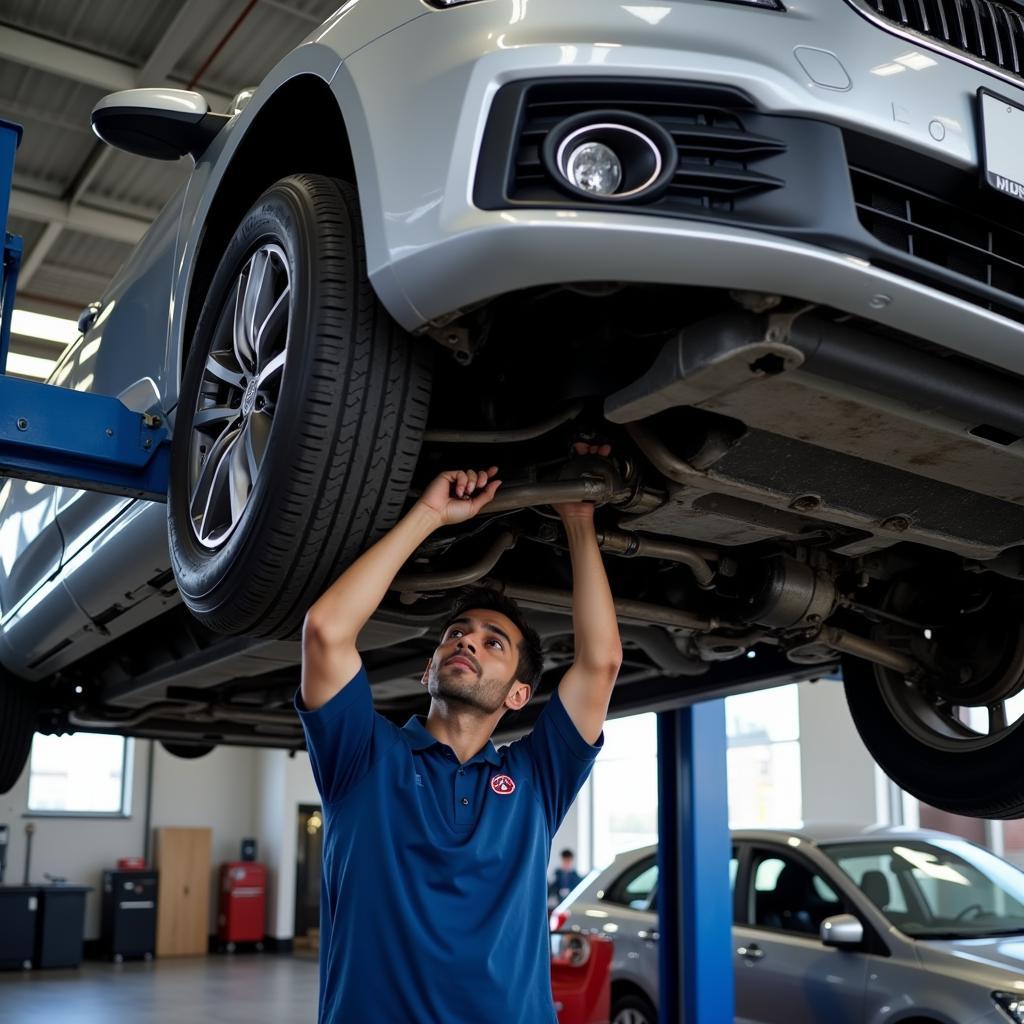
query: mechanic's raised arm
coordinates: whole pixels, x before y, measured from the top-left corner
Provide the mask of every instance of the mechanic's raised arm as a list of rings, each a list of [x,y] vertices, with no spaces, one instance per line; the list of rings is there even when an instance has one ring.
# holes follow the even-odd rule
[[[309,609],[304,622],[301,691],[302,700],[307,710],[315,710],[333,697],[358,673],[361,662],[356,646],[358,634],[380,604],[399,570],[420,544],[437,528],[470,519],[492,500],[501,481],[494,479],[497,467],[482,471],[445,471],[435,478],[403,519],[344,572]]]
[[[622,661],[622,651],[613,598],[598,545],[593,517],[594,507],[587,502],[556,505],[566,531],[573,571],[573,612],[575,651],[574,662],[559,684],[558,692],[562,703],[583,739],[590,744],[596,743],[602,731],[612,691]],[[577,453],[608,455],[610,448],[577,444]]]

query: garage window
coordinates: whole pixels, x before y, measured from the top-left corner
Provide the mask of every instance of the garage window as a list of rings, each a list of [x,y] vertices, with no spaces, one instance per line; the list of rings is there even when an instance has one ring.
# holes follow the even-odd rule
[[[728,742],[728,793],[730,825],[734,828],[799,826],[802,822],[802,805],[799,733],[799,698],[797,684],[728,697],[725,701]]]
[[[33,815],[86,816],[127,816],[130,805],[129,777],[133,742],[122,737],[88,734],[57,736],[37,734],[34,738],[30,762],[28,813]]]

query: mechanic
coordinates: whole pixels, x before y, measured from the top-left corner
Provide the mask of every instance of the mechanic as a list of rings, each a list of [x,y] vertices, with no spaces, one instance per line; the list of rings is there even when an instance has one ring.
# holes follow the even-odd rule
[[[301,690],[296,696],[325,819],[322,880],[319,1021],[324,1024],[556,1024],[551,992],[546,873],[552,837],[584,781],[603,742],[602,729],[622,655],[613,600],[597,543],[591,504],[558,505],[572,561],[575,658],[528,735],[497,751],[489,738],[506,712],[524,708],[542,677],[541,642],[512,600],[480,587],[456,604],[421,680],[432,698],[427,716],[413,716],[402,729],[373,711],[370,686],[355,643],[408,557],[437,528],[466,522],[486,507],[500,485],[494,466],[486,471],[449,471],[438,476],[399,523],[345,571],[308,612],[304,628]],[[578,453],[607,455],[609,448],[577,443]]]
[[[555,870],[549,884],[549,906],[553,907],[566,898],[569,894],[581,882],[581,877],[575,867],[575,858],[573,849],[566,848],[561,851],[560,858],[560,865]]]

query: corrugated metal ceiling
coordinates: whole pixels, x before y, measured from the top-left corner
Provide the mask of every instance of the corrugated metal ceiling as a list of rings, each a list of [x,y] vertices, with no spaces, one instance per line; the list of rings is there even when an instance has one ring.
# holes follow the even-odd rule
[[[125,76],[141,85],[187,85],[243,14],[244,19],[207,67],[195,88],[226,97],[259,82],[269,69],[336,9],[340,0],[258,0],[247,13],[248,0],[5,0],[0,6],[0,37],[7,36],[0,62],[0,117],[23,124],[25,132],[16,163],[14,213],[7,228],[25,239],[25,266],[16,307],[76,319],[80,308],[93,300],[132,249],[103,228],[103,214],[134,218],[144,228],[187,177],[191,163],[152,161],[105,149],[90,132],[89,115],[95,102]],[[98,229],[73,230],[65,223],[74,212],[88,211]],[[24,349],[38,355],[39,343],[25,344]],[[21,60],[20,51],[37,51]]]

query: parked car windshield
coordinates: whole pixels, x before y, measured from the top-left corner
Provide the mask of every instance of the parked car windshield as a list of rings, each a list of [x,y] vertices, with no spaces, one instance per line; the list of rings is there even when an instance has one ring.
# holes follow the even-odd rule
[[[953,838],[926,842],[901,840],[829,845],[822,848],[898,929],[916,938],[963,938],[1024,933],[1024,873],[998,857],[965,841]]]

